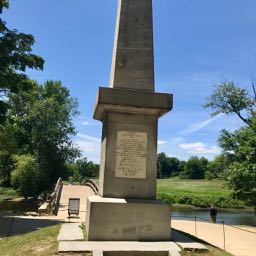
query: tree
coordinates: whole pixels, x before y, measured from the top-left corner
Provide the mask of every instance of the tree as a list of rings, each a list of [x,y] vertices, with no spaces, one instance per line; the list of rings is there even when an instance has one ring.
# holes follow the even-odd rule
[[[253,92],[252,96],[244,89],[235,86],[233,82],[227,82],[226,84],[222,84],[218,87],[216,89],[209,99],[211,100],[204,106],[211,107],[219,113],[224,113],[228,114],[235,113],[246,125],[233,132],[230,132],[222,129],[218,142],[223,151],[223,155],[228,159],[229,165],[226,172],[226,180],[228,187],[234,190],[234,195],[237,197],[245,200],[256,205],[256,125],[256,92],[254,84],[252,83]]]
[[[222,178],[223,176],[224,171],[226,170],[230,163],[230,161],[226,155],[222,154],[220,155],[215,157],[215,159],[211,161],[209,161],[207,168],[206,178],[209,179]]]
[[[8,29],[5,22],[0,18],[0,123],[4,121],[7,110],[9,107],[8,102],[5,100],[12,94],[16,94],[24,90],[29,91],[31,87],[30,81],[25,73],[26,69],[29,68],[39,70],[43,69],[44,62],[43,58],[37,55],[31,53],[32,51],[32,47],[35,42],[34,37],[29,34],[20,33],[14,29]],[[8,0],[0,0],[0,13],[2,13],[3,8],[9,8]]]
[[[180,169],[180,162],[177,158],[173,157],[169,157],[164,153],[159,153],[157,157],[157,177],[160,178],[170,178],[171,176],[175,176],[179,175]]]
[[[10,151],[13,154],[30,154],[34,156],[38,162],[42,180],[42,190],[49,188],[60,176],[64,176],[67,169],[65,163],[71,161],[79,155],[79,151],[74,146],[71,137],[77,133],[72,122],[73,117],[78,114],[77,107],[77,101],[70,96],[68,89],[62,86],[61,82],[51,81],[47,81],[42,87],[33,80],[30,92],[23,91],[18,94],[9,95],[8,103],[10,107],[4,125],[0,125],[0,150]]]
[[[14,171],[12,172],[11,181],[14,188],[16,189],[26,198],[30,196],[34,197],[39,195],[41,191],[40,184],[41,180],[40,176],[39,166],[36,160],[33,156],[29,155],[19,155],[21,156],[16,156],[16,165]]]
[[[207,172],[207,168],[208,160],[205,158],[199,158],[195,156],[189,158],[186,164],[185,169],[180,175],[181,178],[192,179],[204,179],[205,175],[206,170]]]
[[[254,96],[250,96],[249,92],[245,88],[241,88],[236,85],[232,81],[230,82],[227,81],[222,83],[217,87],[215,89],[211,96],[207,100],[209,101],[203,107],[211,107],[214,111],[211,115],[217,115],[221,113],[230,114],[236,114],[242,121],[248,125],[250,125],[250,117],[255,110],[256,92],[254,84],[252,83],[253,92]]]
[[[13,171],[14,167],[14,161],[10,153],[6,152],[0,151],[0,186],[6,187],[10,187],[11,185],[11,172]]]

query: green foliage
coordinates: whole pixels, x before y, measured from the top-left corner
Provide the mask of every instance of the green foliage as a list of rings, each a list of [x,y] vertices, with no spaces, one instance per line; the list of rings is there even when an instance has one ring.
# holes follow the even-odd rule
[[[207,170],[208,161],[207,159],[203,157],[200,158],[196,157],[191,157],[187,162],[185,166],[185,170],[184,171],[180,173],[180,178],[191,179],[204,179],[205,175],[205,173]]]
[[[93,178],[98,177],[99,173],[99,165],[95,164],[91,161],[88,162],[86,157],[79,159],[77,159],[75,163],[72,163],[68,164],[68,174],[69,176],[73,176],[74,180],[75,181],[80,182],[85,179],[88,178]]]
[[[10,187],[11,185],[11,173],[14,168],[14,161],[11,155],[7,152],[0,151],[0,186],[6,187]]]
[[[256,164],[247,164],[235,162],[235,163],[231,165],[229,169],[227,171],[227,176],[228,178],[227,183],[230,188],[234,189],[234,193],[235,197],[242,199],[246,201],[251,205],[256,205]]]
[[[11,181],[14,188],[16,189],[26,198],[30,196],[36,196],[40,194],[41,190],[40,185],[41,181],[41,177],[39,169],[39,166],[36,160],[33,156],[29,155],[19,155],[21,156],[16,156],[16,164],[14,171],[12,172]]]
[[[8,8],[9,6],[9,0],[0,0],[0,13],[2,13],[3,8]]]
[[[250,122],[248,114],[252,112],[255,107],[255,99],[250,97],[248,92],[246,89],[238,87],[234,82],[230,82],[226,81],[217,86],[212,94],[208,99],[208,102],[203,107],[209,107],[215,110],[211,115],[217,115],[221,113],[230,114],[236,114],[241,120],[247,124],[251,123]],[[243,111],[247,112],[246,116],[243,116]]]
[[[185,194],[181,194],[177,193],[173,194],[160,193],[157,198],[169,204],[178,204],[191,205],[197,207],[203,208],[207,208],[211,206],[211,205],[215,205],[216,207],[225,208],[244,208],[245,206],[243,202],[239,200],[235,199],[230,196],[212,195],[203,195]]]
[[[222,130],[218,141],[220,146],[223,150],[223,154],[227,159],[226,163],[228,163],[225,168],[226,170],[226,181],[229,188],[234,190],[234,196],[247,201],[251,204],[256,205],[256,111],[256,90],[254,84],[252,84],[253,92],[253,96],[250,96],[247,90],[238,87],[232,82],[227,82],[220,85],[213,93],[209,99],[209,102],[204,106],[211,107],[217,111],[212,114],[224,113],[228,114],[235,113],[246,125],[233,132],[230,132],[226,130]]]
[[[12,188],[8,187],[9,188],[5,187],[0,187],[0,201],[4,200],[6,198],[12,198],[10,199],[18,198],[20,196],[17,191]]]
[[[173,157],[169,157],[164,153],[159,153],[157,157],[157,177],[160,178],[166,178],[179,175],[180,170],[181,172],[181,167],[180,162],[177,158]]]
[[[0,86],[0,123],[4,121],[5,115],[9,107],[8,102],[6,102],[6,98],[13,94],[17,94],[21,91],[30,91],[30,83],[27,76],[25,72],[27,68],[43,70],[44,60],[39,56],[31,53],[32,51],[32,47],[35,42],[34,37],[29,34],[20,33],[16,30],[12,30],[7,28],[6,24],[1,18],[0,20]],[[0,14],[4,7],[8,7],[8,1],[4,0],[0,0]]]
[[[209,179],[222,178],[223,178],[224,172],[226,170],[230,163],[229,158],[228,160],[227,156],[220,154],[222,155],[216,156],[214,160],[208,162],[207,169],[207,170],[205,173],[205,178]]]
[[[30,92],[23,91],[18,94],[10,95],[8,102],[10,109],[7,114],[5,123],[0,126],[0,149],[13,154],[32,154],[37,160],[42,178],[42,189],[50,188],[55,181],[61,176],[65,175],[66,168],[65,161],[71,161],[79,155],[79,151],[74,147],[71,137],[77,133],[71,119],[78,114],[77,109],[77,102],[70,95],[68,89],[62,86],[61,82],[47,81],[43,86],[39,86],[35,81],[31,81],[31,88]]]

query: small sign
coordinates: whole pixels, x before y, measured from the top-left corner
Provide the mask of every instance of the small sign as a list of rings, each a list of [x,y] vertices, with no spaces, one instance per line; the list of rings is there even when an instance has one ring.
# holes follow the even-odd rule
[[[69,217],[72,213],[73,214],[79,215],[80,203],[80,198],[69,198],[68,213]]]

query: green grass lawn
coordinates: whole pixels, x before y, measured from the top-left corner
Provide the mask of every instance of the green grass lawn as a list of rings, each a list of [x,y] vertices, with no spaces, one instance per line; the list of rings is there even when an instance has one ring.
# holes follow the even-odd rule
[[[245,202],[231,197],[232,191],[225,188],[224,181],[218,180],[211,180],[213,181],[205,180],[187,180],[176,178],[170,179],[159,179],[157,182],[157,187],[158,199],[162,200],[167,203],[174,205],[187,205],[202,208],[209,208],[212,204],[219,208],[223,208],[238,209],[245,208]]]
[[[225,188],[224,183],[224,181],[218,180],[211,180],[213,181],[205,180],[187,180],[175,178],[171,178],[173,179],[158,179],[157,184],[157,192],[160,193],[174,194],[177,193],[187,194],[200,195],[221,195],[225,196],[230,195],[231,191]]]
[[[57,236],[60,229],[60,225],[56,225],[51,227],[41,229],[37,231],[31,232],[23,235],[6,238],[0,240],[0,255],[3,256],[43,256],[62,255],[62,256],[66,255],[87,256],[91,256],[91,253],[81,253],[71,254],[73,253],[65,254],[58,254],[58,247]]]

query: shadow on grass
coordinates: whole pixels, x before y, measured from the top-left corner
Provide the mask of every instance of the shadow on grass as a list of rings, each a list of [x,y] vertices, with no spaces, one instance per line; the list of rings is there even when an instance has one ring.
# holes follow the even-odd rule
[[[57,220],[42,219],[36,218],[27,218],[15,216],[0,216],[0,238],[8,237],[10,236],[26,234],[27,233],[38,230],[42,228],[49,227],[57,224],[61,222]]]

